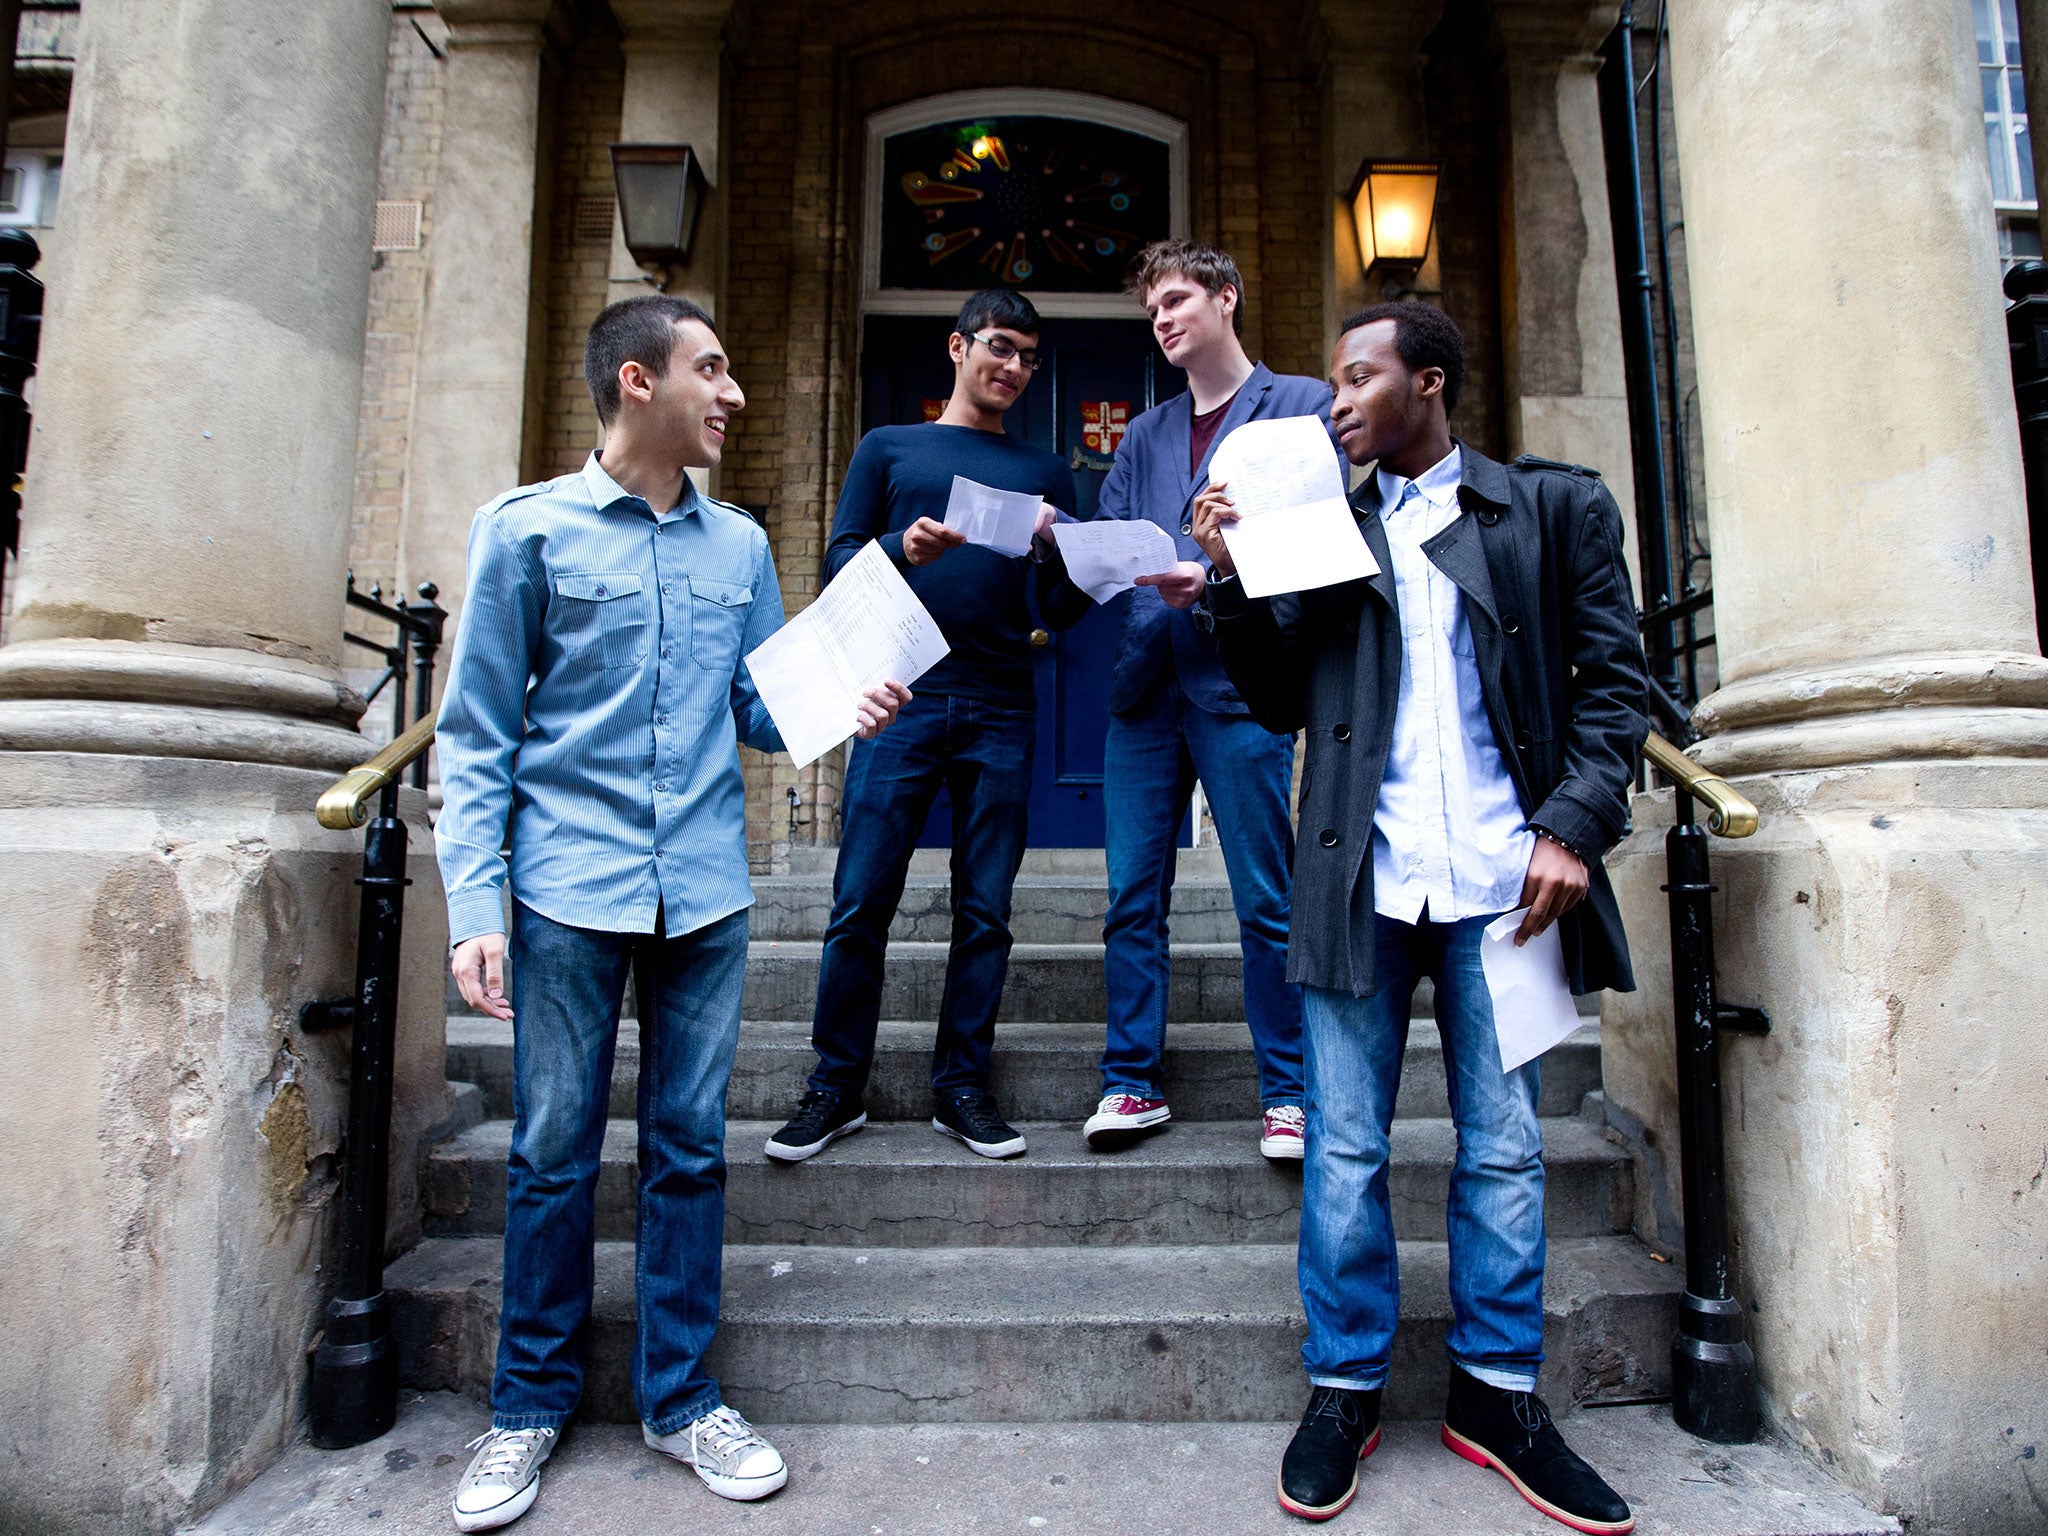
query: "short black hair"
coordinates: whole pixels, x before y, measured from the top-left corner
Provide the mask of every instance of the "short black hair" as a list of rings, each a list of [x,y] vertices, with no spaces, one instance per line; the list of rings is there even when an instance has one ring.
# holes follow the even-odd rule
[[[586,382],[601,423],[609,427],[620,408],[619,371],[627,361],[638,362],[657,375],[666,374],[675,344],[678,324],[697,320],[716,333],[712,318],[701,306],[685,298],[663,294],[640,294],[608,305],[592,322],[586,340],[584,366]]]
[[[954,329],[955,333],[968,338],[984,328],[994,327],[1035,335],[1040,331],[1040,319],[1035,307],[1023,293],[1005,289],[984,289],[969,296],[960,309]]]
[[[1413,373],[1434,366],[1444,373],[1443,398],[1447,416],[1456,406],[1465,372],[1464,343],[1458,327],[1443,310],[1420,300],[1404,300],[1376,304],[1347,316],[1340,322],[1339,335],[1379,321],[1390,320],[1395,324],[1395,348],[1405,366]]]

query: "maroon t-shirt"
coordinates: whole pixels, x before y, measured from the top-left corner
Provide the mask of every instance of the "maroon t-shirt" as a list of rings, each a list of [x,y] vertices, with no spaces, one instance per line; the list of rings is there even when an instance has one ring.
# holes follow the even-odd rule
[[[1190,474],[1198,471],[1222,423],[1224,417],[1235,397],[1235,391],[1232,396],[1207,413],[1192,414]]]

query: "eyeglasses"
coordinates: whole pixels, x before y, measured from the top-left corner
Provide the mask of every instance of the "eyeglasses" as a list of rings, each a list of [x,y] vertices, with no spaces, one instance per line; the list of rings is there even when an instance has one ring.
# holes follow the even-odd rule
[[[1034,373],[1040,369],[1043,361],[1037,351],[1022,352],[1006,338],[985,332],[975,332],[968,338],[969,342],[980,342],[986,347],[993,358],[1000,363],[1006,363],[1016,358],[1026,370]]]

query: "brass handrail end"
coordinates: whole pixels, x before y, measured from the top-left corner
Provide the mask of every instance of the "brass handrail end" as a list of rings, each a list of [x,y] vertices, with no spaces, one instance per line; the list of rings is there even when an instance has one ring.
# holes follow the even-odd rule
[[[314,810],[319,825],[334,830],[351,830],[363,826],[370,818],[368,800],[396,780],[401,772],[430,748],[436,731],[436,718],[425,716],[364,763],[357,766],[321,794]]]
[[[1644,743],[1644,755],[1685,793],[1692,795],[1707,811],[1709,831],[1730,839],[1752,836],[1760,826],[1760,814],[1755,804],[1720,776],[1705,769],[1668,740],[1653,732]]]

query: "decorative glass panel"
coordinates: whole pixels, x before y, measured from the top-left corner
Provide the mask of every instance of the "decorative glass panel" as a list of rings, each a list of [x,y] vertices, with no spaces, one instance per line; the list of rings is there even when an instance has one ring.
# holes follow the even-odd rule
[[[1170,164],[1167,144],[1138,133],[1083,121],[1044,117],[1001,116],[951,122],[890,135],[883,145],[880,285],[886,289],[966,290],[1000,285],[1040,292],[1118,292],[1135,252],[1170,233]]]

